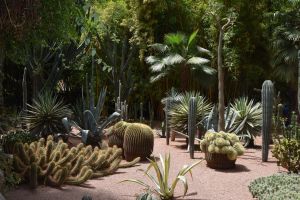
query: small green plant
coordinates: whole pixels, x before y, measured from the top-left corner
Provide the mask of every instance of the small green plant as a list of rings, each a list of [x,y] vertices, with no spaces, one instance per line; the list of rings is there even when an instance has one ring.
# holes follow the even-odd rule
[[[282,122],[282,135],[278,135],[276,136],[274,149],[272,151],[274,157],[278,159],[277,164],[285,168],[290,172],[298,173],[300,170],[300,150],[299,152],[300,146],[300,127],[297,121],[298,121],[297,116],[295,112],[292,112],[291,120],[291,124],[285,128],[283,120]]]
[[[160,166],[158,161],[154,159],[153,161],[149,159],[150,163],[150,164],[146,170],[141,170],[152,182],[155,186],[155,188],[152,188],[152,187],[141,180],[132,179],[128,179],[121,182],[132,182],[140,185],[144,187],[148,191],[150,191],[156,194],[163,200],[168,200],[173,199],[174,195],[174,191],[176,187],[178,182],[182,182],[184,186],[184,196],[185,196],[188,190],[188,185],[187,180],[185,176],[188,173],[192,174],[191,170],[201,162],[202,161],[199,161],[193,164],[189,165],[184,165],[180,171],[178,173],[176,177],[173,181],[171,185],[169,185],[169,179],[170,165],[171,161],[170,154],[169,155],[165,155],[164,159],[160,154]],[[153,168],[155,172],[156,178],[150,174],[150,169],[151,169]]]
[[[13,165],[13,159],[10,157],[0,152],[0,170],[2,171],[5,178],[4,187],[2,188],[0,188],[0,192],[2,192],[10,189],[13,188],[21,182],[21,176],[18,174],[14,172]]]
[[[2,144],[3,150],[5,153],[9,154],[13,154],[14,150],[14,145],[17,143],[30,143],[37,140],[38,138],[26,130],[13,130],[15,131],[10,131],[5,134],[6,135],[1,136],[0,143]]]
[[[292,199],[297,200],[299,199],[300,189],[300,177],[299,175],[291,174],[276,174],[271,176],[265,177],[261,177],[251,182],[249,186],[249,189],[253,196],[254,197],[259,199],[260,200],[281,200]]]
[[[57,96],[52,94],[52,92],[47,91],[40,94],[37,98],[33,100],[33,104],[31,105],[28,104],[28,109],[26,110],[26,114],[23,118],[24,122],[29,126],[31,132],[36,135],[45,137],[50,134],[56,133],[63,130],[63,125],[61,121],[63,117],[70,117],[72,111],[64,104],[62,100],[59,100]]]
[[[200,147],[203,152],[216,153],[222,154],[226,154],[229,160],[236,160],[237,156],[242,155],[243,155],[245,150],[243,146],[239,141],[239,140],[238,136],[234,133],[226,133],[221,131],[220,133],[208,132],[206,133],[203,140],[201,140],[200,145]]]

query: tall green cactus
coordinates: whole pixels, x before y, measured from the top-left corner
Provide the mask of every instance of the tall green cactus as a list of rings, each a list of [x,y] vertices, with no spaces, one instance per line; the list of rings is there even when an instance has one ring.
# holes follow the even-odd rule
[[[262,160],[263,162],[267,162],[268,160],[269,144],[271,136],[272,115],[273,107],[273,103],[274,89],[272,81],[268,80],[267,80],[263,82],[261,94],[262,96],[262,122]]]
[[[27,83],[26,79],[27,73],[27,68],[25,67],[24,69],[22,83],[23,100],[23,111],[25,112],[27,109]]]
[[[170,135],[169,120],[169,114],[168,116],[170,105],[170,99],[168,99],[166,100],[165,113],[165,126],[166,140],[166,144],[169,145]]]
[[[190,158],[194,159],[194,143],[196,128],[196,113],[197,109],[196,104],[197,104],[196,99],[195,97],[191,97],[189,101],[188,119],[188,128],[189,142],[189,146]]]
[[[131,123],[126,129],[124,139],[124,143],[123,143],[125,159],[128,161],[130,161],[136,158],[137,157],[141,157],[142,160],[144,160],[150,156],[153,150],[154,142],[154,135],[152,129],[148,126],[144,124],[138,123]]]

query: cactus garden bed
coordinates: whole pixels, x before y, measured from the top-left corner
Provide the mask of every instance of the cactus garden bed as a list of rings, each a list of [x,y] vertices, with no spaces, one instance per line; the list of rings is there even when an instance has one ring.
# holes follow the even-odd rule
[[[204,199],[208,200],[223,199],[240,200],[238,199],[249,200],[253,199],[251,194],[248,189],[250,182],[259,177],[272,175],[280,170],[277,166],[275,158],[270,158],[269,162],[261,163],[261,148],[254,149],[247,149],[244,155],[237,160],[235,169],[225,170],[216,170],[208,168],[205,162],[200,163],[200,165],[193,169],[193,181],[188,175],[189,190],[187,196],[183,199]],[[35,200],[40,200],[63,199],[81,199],[82,196],[87,194],[93,197],[94,200],[106,199],[109,200],[126,200],[135,199],[134,195],[142,192],[140,187],[129,183],[118,183],[127,178],[141,179],[147,181],[146,177],[143,177],[142,173],[137,173],[137,169],[146,169],[148,165],[146,161],[132,168],[126,168],[120,169],[112,175],[93,180],[89,180],[82,186],[75,186],[65,185],[60,189],[45,186],[41,186],[32,191],[28,185],[22,185],[17,189],[7,193],[7,199],[22,200],[26,199]],[[194,160],[190,159],[187,151],[183,147],[185,143],[185,139],[178,139],[169,146],[165,145],[165,139],[155,137],[154,151],[155,155],[162,154],[170,152],[172,157],[171,160],[171,176],[175,176],[183,164],[190,164],[204,157],[204,154],[197,151]],[[183,188],[180,184],[174,195],[176,196],[182,195]],[[260,143],[261,139],[257,138],[256,144]]]

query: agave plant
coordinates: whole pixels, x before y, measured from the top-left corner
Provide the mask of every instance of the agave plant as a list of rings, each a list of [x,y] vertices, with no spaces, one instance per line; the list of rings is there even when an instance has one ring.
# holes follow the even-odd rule
[[[210,111],[212,107],[212,106],[207,100],[205,97],[201,96],[199,92],[187,92],[179,96],[177,103],[173,104],[171,108],[168,113],[169,119],[170,127],[178,131],[185,133],[187,132],[188,120],[188,115],[189,101],[191,97],[196,97],[197,107],[197,112],[196,121],[198,125],[200,125],[204,118]]]
[[[153,183],[155,185],[155,189],[141,180],[131,179],[127,179],[121,182],[131,182],[136,183],[144,187],[145,187],[146,190],[151,191],[159,196],[163,200],[169,200],[173,198],[174,196],[174,192],[177,185],[180,181],[183,183],[184,187],[184,196],[185,196],[188,190],[188,185],[187,180],[185,176],[188,173],[192,174],[191,170],[202,161],[199,161],[193,164],[189,165],[184,165],[178,173],[176,177],[173,181],[171,185],[169,185],[170,159],[171,161],[170,154],[169,155],[165,155],[164,159],[160,154],[160,166],[157,160],[150,160],[149,158],[150,164],[146,170],[141,170]],[[156,178],[150,174],[150,169],[151,169],[153,168],[155,172]]]
[[[232,127],[230,131],[235,133],[245,142],[245,146],[248,146],[250,141],[254,139],[259,133],[261,129],[262,123],[262,110],[260,102],[254,103],[254,100],[250,100],[246,97],[241,97],[243,98],[236,99],[232,105],[231,103],[231,108],[237,113],[236,117]]]
[[[63,130],[63,125],[61,121],[63,117],[70,117],[72,112],[63,102],[63,101],[58,99],[57,95],[54,95],[52,92],[46,91],[40,94],[39,94],[37,98],[33,100],[32,105],[28,104],[27,107],[26,114],[23,118],[24,122],[29,126],[31,132],[36,135],[45,137],[49,134],[56,133]]]

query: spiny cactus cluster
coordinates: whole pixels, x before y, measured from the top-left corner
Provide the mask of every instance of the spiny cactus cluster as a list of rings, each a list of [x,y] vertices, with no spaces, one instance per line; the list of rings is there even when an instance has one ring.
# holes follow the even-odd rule
[[[111,174],[121,167],[128,167],[135,164],[140,160],[138,158],[131,162],[121,164],[122,156],[122,149],[115,147],[102,150],[97,147],[93,149],[92,146],[85,146],[81,143],[76,147],[69,149],[67,144],[62,141],[55,143],[52,136],[48,136],[47,141],[43,138],[38,141],[30,144],[24,143],[26,144],[19,143],[15,145],[14,166],[16,171],[28,181],[33,189],[40,183],[52,186],[58,187],[64,184],[79,185],[91,178],[96,178]]]
[[[144,160],[150,156],[153,150],[154,142],[154,135],[152,129],[148,126],[144,124],[140,123],[129,123],[121,121],[114,125],[111,131],[108,135],[108,142],[109,146],[117,145],[119,147],[123,147],[124,151],[125,160],[130,161],[137,157],[141,157],[142,160]]]
[[[123,144],[126,128],[131,124],[124,121],[119,121],[121,122],[116,123],[112,128],[111,132],[108,138],[108,145],[111,147],[115,145],[119,147],[119,148],[123,148]]]
[[[201,150],[204,152],[214,153],[221,154],[226,154],[229,160],[236,160],[237,156],[242,155],[244,155],[243,154],[245,150],[241,143],[240,144],[239,139],[236,134],[232,133],[226,133],[221,131],[217,133],[209,132],[206,133],[203,140],[201,140],[200,145]]]
[[[286,174],[282,173],[284,174],[276,174],[271,176],[259,178],[250,183],[249,188],[250,192],[252,193],[253,197],[257,198],[260,200],[280,200],[293,199],[297,200],[299,199],[300,189],[300,176],[295,174]]]

